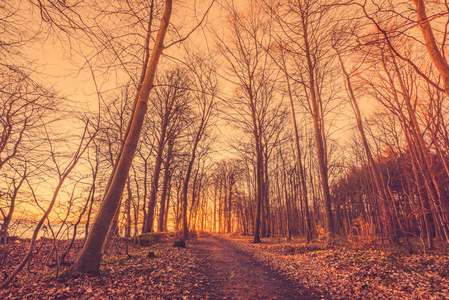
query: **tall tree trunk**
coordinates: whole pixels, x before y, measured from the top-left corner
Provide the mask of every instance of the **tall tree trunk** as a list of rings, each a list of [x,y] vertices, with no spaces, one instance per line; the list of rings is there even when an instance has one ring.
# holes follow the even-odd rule
[[[143,233],[146,227],[146,222],[148,218],[147,215],[147,211],[146,206],[147,208],[148,188],[148,163],[148,158],[144,158],[142,157],[144,160],[144,171],[143,186],[144,190],[143,197],[143,203],[142,208],[143,214],[142,231]]]
[[[214,189],[213,206],[212,226],[211,231],[213,232],[217,232],[216,228],[217,216],[217,200],[218,194],[217,189],[218,191],[217,182],[215,182]]]
[[[195,207],[197,204],[197,193],[198,175],[200,170],[199,169],[199,163],[197,168],[196,171],[195,175],[193,179],[193,183],[191,197],[191,203],[189,215],[188,220],[188,226],[189,230],[193,228],[195,228],[194,220],[196,211]],[[193,222],[193,226],[192,224]]]
[[[193,165],[195,158],[195,154],[193,153],[189,163],[187,171],[184,179],[182,191],[182,197],[181,201],[182,205],[182,238],[184,239],[188,239],[189,237],[188,220],[187,212],[188,204],[188,187],[190,179],[191,172],[193,167]]]
[[[128,192],[127,198],[125,204],[126,218],[125,237],[131,237],[131,226],[132,222],[131,217],[131,209],[132,193],[130,181],[131,179],[132,178],[128,177],[127,184],[127,194]]]
[[[256,214],[254,228],[254,238],[253,243],[261,243],[260,236],[261,215],[263,196],[263,180],[262,165],[263,167],[262,155],[260,147],[260,141],[258,141],[258,137],[256,134],[256,162],[257,160],[256,169],[256,191],[255,196],[256,194]]]
[[[139,219],[140,199],[140,195],[139,182],[141,182],[137,179],[136,172],[135,168],[133,168],[135,181],[136,188],[137,194],[136,192],[137,200],[132,202],[133,205],[134,229],[133,237],[136,237],[139,233],[138,229]]]
[[[232,203],[233,195],[232,193],[233,187],[235,183],[234,175],[232,173],[229,178],[229,185],[228,204],[228,209],[227,228],[227,233],[231,233],[231,228],[232,220],[231,222],[232,210]]]
[[[166,199],[166,206],[164,220],[164,224],[163,231],[167,231],[168,229],[168,219],[171,200],[171,196],[172,182],[171,175],[168,182],[167,194]],[[173,207],[173,211],[174,213],[174,209]]]
[[[153,232],[154,222],[154,210],[156,205],[156,201],[158,189],[160,173],[163,159],[164,146],[165,144],[166,127],[163,122],[162,127],[161,125],[161,130],[155,163],[153,176],[151,185],[150,198],[149,196],[148,206],[147,219],[145,225],[144,232]]]
[[[184,180],[182,190],[182,235],[183,239],[189,239],[188,218],[187,214],[188,202],[188,187],[190,179],[191,174],[196,157],[196,151],[199,141],[201,137],[200,133],[201,129],[200,129],[196,137],[194,143],[189,163]]]
[[[402,94],[410,119],[409,128],[415,143],[415,148],[417,151],[417,159],[418,165],[423,176],[427,192],[435,207],[435,212],[440,215],[441,225],[447,241],[449,242],[449,229],[447,219],[447,213],[443,212],[447,210],[447,200],[443,198],[436,179],[435,175],[432,171],[432,164],[429,150],[425,141],[419,124],[417,120],[415,111],[412,105],[409,93],[406,88],[405,83],[394,56],[392,56],[395,72],[398,77]]]
[[[264,203],[263,207],[264,211],[265,219],[263,223],[265,227],[263,227],[265,232],[262,236],[270,237],[271,233],[271,222],[270,207],[269,186],[268,165],[268,157],[267,148],[265,152],[264,150],[264,158],[263,163],[264,161],[263,183],[263,187]]]
[[[297,156],[297,160],[299,172],[301,187],[301,199],[304,206],[304,211],[305,219],[304,221],[305,225],[305,229],[306,243],[309,244],[312,237],[312,233],[310,221],[310,217],[308,203],[307,185],[302,160],[297,123],[295,109],[292,94],[289,78],[287,73],[286,64],[283,56],[283,65],[286,78],[287,86],[289,97],[292,115],[294,129],[295,135],[295,148]],[[290,238],[290,228],[289,230],[289,240]]]
[[[165,8],[158,33],[148,66],[146,70],[144,78],[136,104],[134,113],[130,122],[129,132],[125,139],[115,171],[111,175],[112,178],[110,187],[107,191],[95,220],[93,227],[89,235],[81,252],[69,272],[94,273],[98,273],[101,259],[101,254],[111,222],[118,207],[135,153],[139,139],[144,119],[147,111],[149,96],[152,89],[158,63],[162,54],[164,40],[169,24],[172,8],[172,0],[165,0]]]
[[[387,235],[392,243],[398,243],[398,236],[397,236],[391,211],[389,209],[387,202],[387,193],[383,182],[380,177],[380,172],[376,166],[364,129],[360,110],[352,88],[350,77],[345,68],[339,52],[335,47],[334,49],[337,54],[345,79],[347,90],[356,119],[357,127],[361,137],[364,150],[368,161],[369,169],[375,184],[383,218],[382,223],[384,222]]]
[[[177,199],[175,215],[175,231],[179,231],[180,229],[182,214],[182,188],[183,180],[182,173],[177,182],[176,194],[177,192],[176,199]]]
[[[168,184],[171,176],[170,171],[170,163],[172,158],[172,154],[174,142],[174,139],[170,139],[167,152],[167,156],[164,162],[164,176],[162,190],[160,205],[158,221],[158,231],[160,232],[164,231],[164,221],[166,217],[166,214],[168,214],[168,209],[166,211],[166,206],[169,207],[166,204]]]
[[[316,89],[315,68],[312,59],[312,54],[309,46],[308,27],[306,22],[303,17],[303,27],[304,31],[303,35],[305,56],[307,61],[308,71],[308,82],[310,97],[310,104],[314,127],[315,140],[317,151],[318,164],[323,196],[325,222],[327,237],[329,243],[333,242],[335,232],[332,213],[330,192],[329,187],[328,176],[327,155],[325,146],[324,125],[322,113],[318,101],[319,101]]]

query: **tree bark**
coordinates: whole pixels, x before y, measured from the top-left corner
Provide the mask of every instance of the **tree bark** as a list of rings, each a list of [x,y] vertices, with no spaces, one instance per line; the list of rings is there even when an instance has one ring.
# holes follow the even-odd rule
[[[166,215],[168,215],[167,195],[168,185],[171,176],[170,171],[170,164],[172,157],[173,147],[174,143],[174,139],[170,139],[167,152],[167,156],[164,162],[164,175],[162,191],[159,213],[158,222],[158,231],[160,232],[164,231],[164,227]]]
[[[161,131],[155,164],[149,200],[148,205],[147,219],[145,225],[144,232],[153,232],[154,222],[154,211],[156,203],[156,200],[158,189],[160,173],[163,159],[163,155],[165,142],[166,129],[165,122],[162,122]]]
[[[283,65],[285,74],[290,103],[292,115],[294,129],[295,135],[295,146],[296,150],[299,173],[301,186],[301,200],[304,205],[305,225],[305,229],[306,243],[308,244],[312,238],[312,233],[310,221],[310,217],[308,203],[307,185],[306,181],[301,152],[299,140],[299,136],[297,124],[296,116],[292,94],[289,78],[286,67],[285,61],[283,56]],[[289,228],[289,240],[290,238],[290,226]],[[288,222],[288,215],[287,220]]]
[[[441,53],[436,42],[431,25],[428,18],[426,14],[426,10],[424,0],[412,0],[415,5],[418,19],[418,23],[422,33],[428,53],[435,66],[439,72],[442,78],[444,85],[444,89],[447,96],[449,96],[449,66],[446,60]]]
[[[164,13],[161,21],[159,30],[148,66],[137,101],[134,114],[131,120],[129,132],[124,142],[122,150],[116,169],[111,175],[112,178],[110,187],[107,191],[95,220],[93,227],[80,254],[69,272],[94,273],[98,273],[101,259],[101,254],[111,222],[118,207],[135,153],[139,139],[144,119],[147,111],[149,96],[152,89],[158,63],[164,48],[164,39],[167,31],[172,10],[172,0],[166,0]]]
[[[232,173],[231,173],[229,177],[229,185],[228,204],[228,209],[227,228],[227,233],[231,233],[231,227],[232,223],[231,219],[232,213],[232,201],[233,195],[232,193],[234,184],[235,184],[234,174]],[[234,170],[230,170],[230,172],[235,172],[234,171]]]
[[[317,151],[318,164],[321,181],[321,185],[323,194],[323,198],[325,221],[326,231],[328,242],[332,244],[335,233],[332,214],[331,201],[328,178],[327,155],[325,145],[324,126],[321,111],[318,102],[315,78],[315,69],[312,60],[312,54],[309,47],[308,32],[308,27],[306,22],[303,17],[303,27],[304,31],[303,35],[305,56],[307,61],[310,98],[311,113],[312,113],[314,128],[315,140]]]
[[[130,181],[131,179],[132,178],[128,177],[127,184],[127,194],[128,192],[127,198],[125,203],[126,223],[125,233],[125,237],[131,237],[131,226],[132,222],[131,217],[131,209],[132,193]]]
[[[188,199],[188,187],[190,179],[191,174],[196,157],[196,150],[202,134],[199,133],[203,130],[200,128],[196,136],[192,150],[191,156],[189,162],[188,168],[184,179],[182,191],[182,235],[183,239],[188,239],[189,237],[188,219],[187,215]]]

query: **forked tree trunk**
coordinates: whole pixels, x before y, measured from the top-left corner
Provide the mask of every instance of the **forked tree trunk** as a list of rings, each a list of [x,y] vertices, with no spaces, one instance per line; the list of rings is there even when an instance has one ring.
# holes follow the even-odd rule
[[[80,254],[69,272],[73,273],[77,272],[86,273],[98,273],[101,259],[101,254],[111,222],[117,210],[135,153],[139,139],[144,119],[147,111],[149,96],[152,89],[158,63],[162,54],[164,40],[169,24],[172,8],[172,0],[165,0],[165,8],[163,16],[161,20],[159,30],[151,56],[136,103],[128,134],[125,139],[117,166],[115,170],[111,175],[112,178],[110,186],[106,193],[90,233]]]
[[[309,42],[307,21],[303,18],[302,18],[304,34],[303,32],[304,48],[308,69],[308,87],[310,95],[309,103],[311,108],[311,112],[313,119],[315,139],[320,177],[323,196],[323,201],[327,241],[329,243],[333,243],[335,231],[333,221],[328,175],[327,154],[325,145],[324,126],[322,113],[320,108],[318,96],[316,88],[315,71],[315,66],[313,62],[312,53]]]

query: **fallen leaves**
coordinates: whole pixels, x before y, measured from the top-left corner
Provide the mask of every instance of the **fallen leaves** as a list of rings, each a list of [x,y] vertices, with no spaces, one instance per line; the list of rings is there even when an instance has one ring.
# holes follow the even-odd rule
[[[307,288],[320,290],[326,299],[449,299],[449,255],[441,253],[430,255],[389,252],[381,252],[373,250],[360,251],[342,247],[326,250],[318,245],[309,246],[299,243],[279,243],[272,239],[268,239],[261,244],[250,244],[247,240],[228,237],[230,241],[238,244],[241,249],[252,255],[261,262],[267,264],[288,278]]]
[[[183,299],[187,290],[190,294],[194,288],[196,268],[194,259],[186,249],[173,248],[170,243],[160,244],[140,249],[132,245],[127,245],[132,252],[131,258],[124,254],[124,245],[116,242],[115,247],[109,247],[107,256],[100,267],[101,273],[95,276],[89,275],[82,275],[77,277],[59,278],[52,276],[32,275],[38,272],[37,263],[44,261],[39,259],[39,253],[32,266],[33,273],[26,272],[6,290],[0,290],[0,299],[151,299]],[[154,257],[148,258],[148,251],[154,252]],[[196,299],[190,295],[188,299]]]
[[[342,247],[327,249],[320,244],[306,245],[296,242],[283,242],[273,239],[265,239],[262,244],[251,244],[248,237],[220,236],[246,256],[252,257],[254,264],[267,266],[306,291],[315,291],[325,299],[449,299],[449,258],[447,254],[434,252],[428,255],[404,253],[397,251],[354,250]],[[194,240],[185,249],[172,247],[173,241],[169,241],[146,248],[142,248],[128,243],[129,257],[126,252],[124,241],[118,240],[108,246],[104,261],[101,266],[101,274],[94,276],[81,275],[77,277],[59,278],[47,274],[55,271],[52,243],[41,241],[37,252],[32,262],[14,283],[7,290],[0,290],[0,299],[204,299],[213,299],[218,295],[215,291],[217,284],[211,281],[211,277],[205,276],[204,267],[208,263]],[[27,242],[9,244],[8,260],[9,265],[7,272],[11,269],[27,247]],[[249,284],[244,280],[234,280],[239,276],[237,268],[227,278],[236,284]],[[81,247],[81,242],[77,241],[73,251],[68,254],[67,261],[73,261],[74,256]],[[57,241],[61,252],[67,244],[63,241]],[[148,258],[148,252],[153,252],[154,256]],[[245,264],[249,269],[252,263]]]

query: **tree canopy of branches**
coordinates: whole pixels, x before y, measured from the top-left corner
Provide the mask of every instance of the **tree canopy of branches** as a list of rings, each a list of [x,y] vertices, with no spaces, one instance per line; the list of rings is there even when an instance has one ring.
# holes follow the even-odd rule
[[[444,1],[391,1],[253,0],[246,3],[208,0],[206,6],[171,0],[132,1],[96,1],[5,0],[0,6],[0,182],[1,241],[6,245],[25,223],[36,228],[27,259],[32,259],[33,248],[45,222],[55,240],[70,230],[70,243],[64,251],[55,250],[54,261],[59,270],[63,262],[69,263],[68,273],[98,273],[106,242],[124,236],[138,240],[157,235],[156,231],[176,231],[179,238],[190,239],[198,230],[226,233],[239,232],[253,237],[255,244],[270,236],[323,241],[331,244],[345,238],[361,238],[364,233],[372,243],[407,243],[416,238],[425,251],[449,243],[449,141],[448,126],[449,68],[447,60],[448,4]],[[8,286],[23,266],[23,262],[14,269],[5,246],[0,264],[12,274],[2,286]],[[74,261],[67,261],[77,238],[84,237],[82,250]]]

